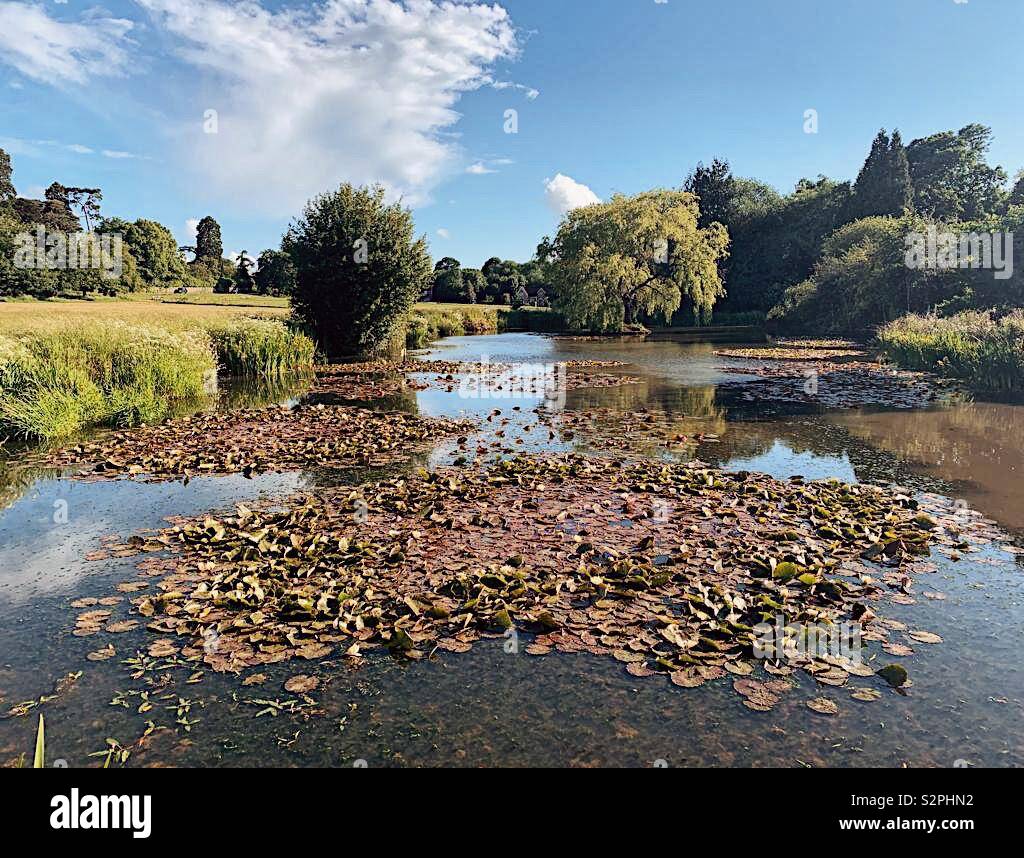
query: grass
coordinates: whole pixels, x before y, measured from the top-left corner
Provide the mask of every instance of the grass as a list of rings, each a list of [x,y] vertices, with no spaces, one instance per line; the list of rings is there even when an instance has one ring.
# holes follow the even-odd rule
[[[1018,396],[1024,393],[1024,311],[1019,310],[996,321],[988,313],[968,312],[945,318],[931,316],[909,315],[888,324],[879,331],[878,341],[882,355],[903,368],[937,372],[963,381],[977,393],[1005,396]]]
[[[183,403],[202,400],[212,392],[218,369],[229,374],[274,379],[313,368],[316,348],[308,337],[290,328],[282,318],[257,318],[252,308],[241,305],[206,306],[165,304],[154,301],[84,302],[22,302],[0,304],[0,435],[43,441],[70,436],[89,426],[129,426],[161,420]]]
[[[91,321],[15,336],[0,335],[0,428],[5,434],[32,439],[63,438],[91,425],[126,426],[161,419],[176,401],[202,398],[216,370],[216,360],[210,339],[198,331],[171,332],[163,328],[112,321]]]

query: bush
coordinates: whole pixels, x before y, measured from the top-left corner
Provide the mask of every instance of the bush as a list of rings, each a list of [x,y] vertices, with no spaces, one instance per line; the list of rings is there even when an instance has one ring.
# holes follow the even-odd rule
[[[431,284],[432,269],[424,238],[414,239],[412,213],[398,204],[386,205],[383,187],[358,188],[345,184],[336,192],[313,198],[286,235],[281,248],[290,255],[296,269],[296,284],[292,301],[296,314],[309,328],[329,358],[369,354],[390,342],[396,330],[400,332],[414,303]]]

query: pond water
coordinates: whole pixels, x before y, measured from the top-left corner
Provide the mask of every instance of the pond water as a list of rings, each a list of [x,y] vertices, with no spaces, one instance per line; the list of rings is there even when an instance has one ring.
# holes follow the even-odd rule
[[[1024,765],[1024,674],[1017,648],[1024,629],[1024,567],[1009,553],[993,548],[955,560],[935,551],[927,588],[946,597],[887,608],[886,615],[943,636],[942,646],[922,646],[906,662],[914,683],[904,696],[889,692],[873,703],[851,700],[848,689],[825,689],[841,704],[838,716],[826,718],[807,709],[805,701],[821,692],[808,677],[770,713],[752,713],[724,680],[685,691],[659,679],[637,680],[612,659],[554,654],[541,658],[506,652],[502,640],[484,641],[468,653],[410,664],[372,655],[358,670],[336,661],[319,665],[325,684],[315,695],[320,712],[266,713],[268,701],[288,699],[281,683],[310,665],[271,665],[263,687],[244,688],[237,677],[209,674],[193,685],[180,673],[144,685],[122,662],[153,638],[142,629],[115,636],[116,658],[90,662],[84,657],[109,639],[74,637],[74,599],[109,596],[116,583],[133,577],[138,557],[88,562],[103,536],[160,527],[167,516],[196,515],[253,499],[281,497],[338,479],[321,473],[192,479],[191,483],[75,482],[59,474],[28,470],[15,457],[0,463],[0,713],[49,693],[63,676],[83,672],[75,683],[39,708],[47,717],[48,758],[73,766],[98,765],[108,737],[129,747],[151,726],[158,727],[128,765],[515,766],[650,766],[662,760],[673,766],[952,766],[961,759],[976,767]],[[745,362],[715,357],[713,346],[658,342],[556,339],[524,333],[444,340],[422,357],[443,360],[546,363],[568,360],[616,360],[638,383],[616,388],[569,390],[563,401],[467,399],[456,389],[410,390],[386,404],[431,416],[479,416],[486,427],[476,438],[481,459],[511,451],[579,451],[608,456],[605,440],[619,431],[613,415],[645,411],[664,419],[690,441],[681,448],[644,451],[663,458],[693,458],[731,469],[901,485],[961,499],[1019,538],[1024,536],[1024,407],[979,403],[915,411],[839,411],[741,400],[720,385],[751,380],[734,370]],[[0,765],[31,749],[37,716],[0,719]],[[540,405],[577,414],[608,409],[570,435],[538,424],[534,410]],[[444,465],[460,454],[453,444],[442,442],[414,464]],[[160,700],[140,713],[141,691],[161,684],[183,702]],[[279,389],[226,397],[227,406],[283,399]]]

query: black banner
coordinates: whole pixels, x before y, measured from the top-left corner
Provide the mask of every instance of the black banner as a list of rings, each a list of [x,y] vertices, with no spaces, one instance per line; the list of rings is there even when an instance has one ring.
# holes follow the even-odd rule
[[[291,836],[310,827],[325,835],[337,826],[364,825],[384,808],[447,828],[457,817],[462,835],[494,825],[497,819],[519,817],[522,826],[532,813],[569,824],[589,819],[595,832],[651,825],[722,827],[742,838],[754,832],[746,827],[755,820],[762,834],[790,826],[803,835],[870,838],[880,843],[941,839],[969,842],[979,835],[1010,834],[1016,827],[1015,790],[1007,788],[1002,772],[966,770],[685,770],[612,774],[579,773],[489,772],[446,773],[348,769],[330,770],[54,770],[9,770],[2,773],[5,829],[39,843],[77,840],[183,844],[190,826],[202,828],[202,845],[261,843],[268,836]],[[407,829],[409,838],[419,837],[410,825],[386,826],[389,845]]]

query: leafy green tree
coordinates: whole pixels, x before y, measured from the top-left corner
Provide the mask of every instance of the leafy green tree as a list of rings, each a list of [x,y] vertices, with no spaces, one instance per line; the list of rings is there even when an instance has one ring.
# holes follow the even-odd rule
[[[958,132],[946,131],[913,141],[907,148],[907,153],[916,209],[941,221],[974,220],[996,212],[1000,205],[1007,176],[1002,167],[991,167],[985,162],[992,135],[991,128],[978,124],[970,124]]]
[[[78,209],[86,221],[86,230],[91,232],[93,220],[99,220],[100,212],[100,204],[102,200],[102,191],[98,188],[89,188],[69,187],[64,189],[64,198],[70,210]]]
[[[289,256],[286,252],[269,249],[262,252],[258,259],[258,269],[254,276],[256,292],[264,295],[285,296],[289,295],[294,291],[296,276],[295,268]]]
[[[296,286],[292,301],[296,314],[308,324],[325,352],[332,357],[366,354],[386,346],[400,333],[404,336],[403,321],[432,279],[432,265],[424,237],[415,238],[412,214],[398,203],[387,204],[383,186],[359,187],[344,183],[338,190],[313,198],[287,232],[281,248],[291,256],[296,268]]]
[[[487,281],[485,295],[490,297],[494,302],[503,303],[512,303],[512,298],[519,290],[527,285],[527,280],[520,270],[518,263],[510,260],[498,260],[494,258],[486,262],[482,271]],[[509,301],[505,301],[504,296],[509,296]]]
[[[221,229],[217,221],[211,216],[206,216],[198,222],[196,233],[196,262],[220,261],[223,257],[223,244],[221,234]]]
[[[178,251],[177,242],[169,229],[153,220],[141,219],[129,224],[118,219],[108,219],[101,224],[104,232],[123,232],[123,240],[137,264],[139,276],[148,288],[158,288],[182,283],[187,278],[187,269]]]
[[[732,203],[737,191],[736,182],[732,175],[728,161],[715,158],[710,166],[706,166],[701,162],[687,178],[684,184],[684,190],[697,196],[700,211],[699,226],[705,228],[716,222],[725,225],[728,221]]]
[[[686,299],[702,314],[708,314],[724,292],[717,264],[728,248],[728,236],[724,227],[714,224],[704,230],[698,226],[699,210],[696,198],[688,192],[656,190],[630,197],[616,195],[609,202],[576,209],[565,216],[547,254],[552,258],[551,271],[558,295],[557,305],[572,328],[604,332],[621,330],[623,325],[638,322],[642,317],[669,319]]]
[[[851,214],[854,219],[878,215],[900,215],[912,205],[913,198],[908,159],[899,132],[895,130],[891,138],[883,128],[873,141],[870,153],[854,185],[851,203]]]
[[[470,303],[475,303],[482,300],[485,294],[487,287],[487,281],[481,270],[463,268],[461,271],[464,293],[468,296],[472,296]]]
[[[441,303],[475,303],[476,294],[467,290],[463,276],[460,262],[452,257],[445,257],[437,263],[434,270],[433,285],[433,301]]]
[[[253,262],[248,256],[246,250],[241,250],[239,256],[233,278],[235,291],[240,294],[251,294],[255,288],[255,282],[251,270]]]
[[[12,179],[12,166],[10,157],[6,151],[0,148],[0,205],[7,203],[16,197],[16,191]]]

